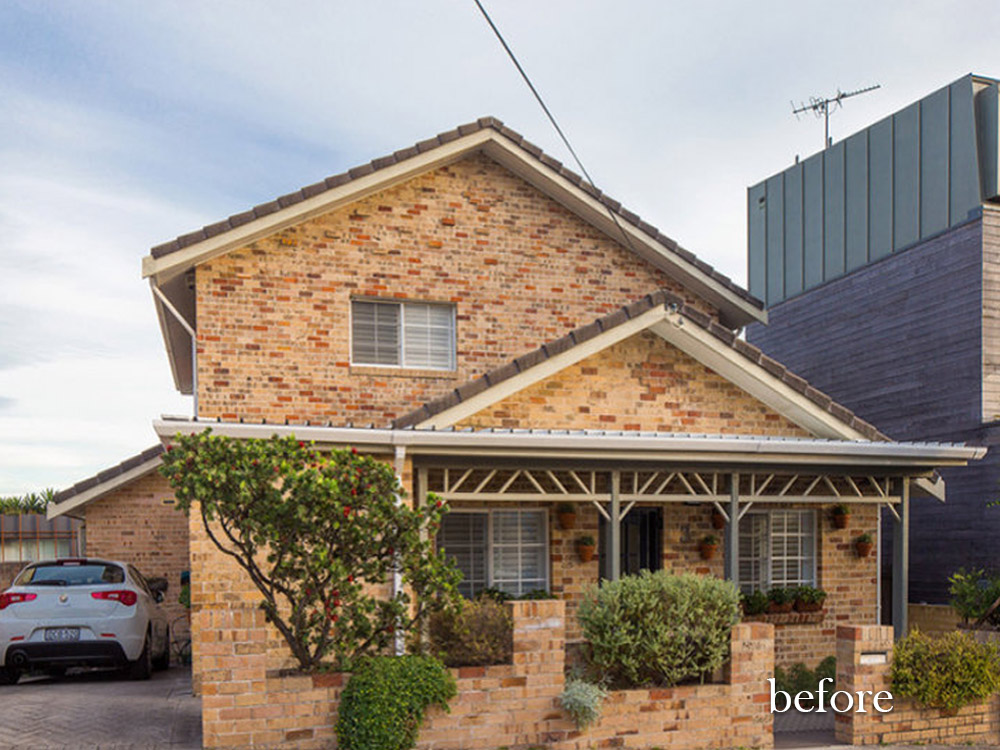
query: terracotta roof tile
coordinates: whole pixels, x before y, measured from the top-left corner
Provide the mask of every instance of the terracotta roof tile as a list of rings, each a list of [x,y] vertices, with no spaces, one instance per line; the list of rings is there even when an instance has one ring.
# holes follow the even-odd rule
[[[209,232],[207,228],[186,234],[153,247],[150,252],[153,258],[160,258],[221,233],[322,193],[321,185],[333,189],[360,177],[365,176],[469,134],[485,129],[493,129],[516,144],[611,209],[620,218],[638,228],[684,260],[695,265],[731,292],[762,310],[764,304],[730,279],[679,246],[675,241],[664,235],[654,226],[606,195],[554,158],[494,117],[487,116],[411,146],[329,178],[259,206],[250,211],[234,215],[227,220],[210,225],[214,231]]]
[[[93,476],[76,483],[71,487],[61,491],[54,496],[53,503],[58,504],[70,499],[88,490],[98,486],[134,469],[161,455],[164,451],[163,445],[157,444],[129,458],[114,466],[104,470]]]

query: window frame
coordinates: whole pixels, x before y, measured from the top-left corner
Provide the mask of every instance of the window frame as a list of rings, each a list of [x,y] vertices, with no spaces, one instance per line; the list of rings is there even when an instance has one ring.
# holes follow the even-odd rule
[[[457,371],[457,305],[451,302],[429,301],[410,299],[389,299],[374,297],[351,297],[350,302],[350,309],[348,330],[349,362],[352,367],[378,368],[388,370],[402,370],[452,372]],[[405,340],[406,324],[406,310],[407,306],[422,306],[447,308],[450,312],[449,364],[447,367],[417,366],[406,363],[406,344]],[[355,303],[364,303],[397,307],[399,311],[397,325],[398,347],[398,364],[389,364],[358,361],[355,356],[354,343]]]
[[[808,585],[817,587],[819,583],[820,527],[816,509],[788,508],[784,509],[764,509],[747,511],[745,517],[762,517],[766,519],[766,541],[764,547],[764,553],[761,557],[761,587],[752,589],[766,592],[775,587],[773,575],[773,554],[774,534],[772,520],[775,515],[785,513],[792,513],[811,516],[812,522],[812,555],[810,563],[810,573],[811,583],[799,583],[794,585]],[[750,557],[744,558],[738,542],[737,547],[738,553],[737,568]],[[740,580],[740,591],[745,591],[742,576]],[[789,584],[780,584],[785,588]],[[799,533],[800,538],[806,535]],[[804,558],[801,554],[797,559]],[[782,557],[787,560],[788,556]]]
[[[497,588],[494,573],[494,512],[530,512],[538,514],[542,518],[543,580],[543,588],[548,592],[551,588],[551,558],[550,525],[548,508],[536,505],[526,506],[487,508],[483,507],[461,508],[450,510],[448,515],[471,514],[487,514],[486,536],[487,540],[486,559],[486,575],[485,588]],[[439,550],[443,549],[435,535],[435,549]]]

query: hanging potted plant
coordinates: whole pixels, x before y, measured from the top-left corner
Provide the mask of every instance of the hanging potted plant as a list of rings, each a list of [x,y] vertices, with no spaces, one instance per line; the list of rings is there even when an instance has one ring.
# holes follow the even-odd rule
[[[842,503],[835,506],[832,511],[832,519],[835,528],[840,529],[847,528],[850,515],[850,510],[847,505]]]
[[[715,557],[718,545],[718,538],[714,535],[706,535],[699,543],[698,547],[702,560],[710,560]]]
[[[575,527],[576,517],[576,510],[574,505],[569,503],[559,503],[556,509],[557,515],[561,529],[566,530],[570,530]]]
[[[866,532],[858,536],[855,540],[855,548],[858,556],[862,558],[868,557],[871,554],[874,544],[871,534]]]
[[[716,530],[723,530],[727,523],[725,515],[717,508],[713,507],[712,512],[711,521],[712,527]]]
[[[594,557],[596,549],[596,545],[593,537],[588,535],[580,536],[576,541],[576,549],[581,562],[590,562]]]

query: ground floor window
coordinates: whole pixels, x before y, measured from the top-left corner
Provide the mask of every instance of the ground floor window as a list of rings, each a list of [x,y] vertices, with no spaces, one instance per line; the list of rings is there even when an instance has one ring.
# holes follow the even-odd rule
[[[445,516],[437,536],[437,544],[465,575],[459,589],[464,596],[473,597],[486,588],[497,588],[516,597],[538,589],[548,589],[548,546],[547,511],[540,509],[495,509],[497,510],[451,511]]]
[[[636,575],[642,570],[657,571],[662,568],[663,515],[661,508],[646,508],[638,507],[632,509],[621,522],[620,541],[621,545],[620,564],[621,575]],[[601,515],[599,529],[600,576],[606,579],[611,578],[610,559],[606,552],[610,545],[608,522]]]
[[[739,535],[739,577],[741,589],[746,593],[778,587],[816,586],[817,533],[816,514],[814,510],[774,510],[748,513],[740,522]]]

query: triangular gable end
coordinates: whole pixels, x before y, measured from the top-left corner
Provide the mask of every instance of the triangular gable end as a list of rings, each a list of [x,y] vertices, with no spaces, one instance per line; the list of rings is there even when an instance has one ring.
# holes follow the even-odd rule
[[[667,293],[660,291],[520,358],[395,421],[397,427],[437,428],[480,427],[634,430],[770,435],[796,437],[810,436],[839,440],[887,440],[886,436],[702,314]]]

